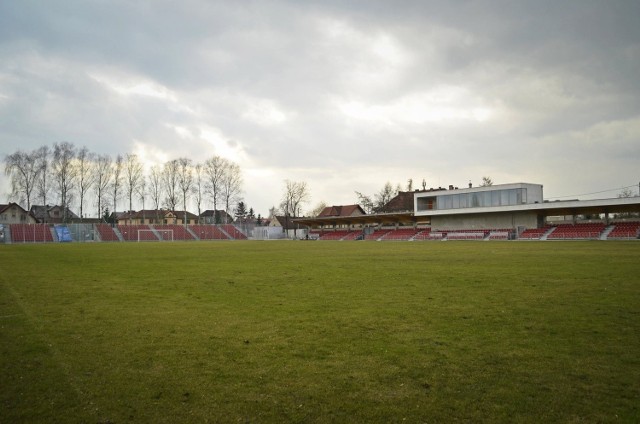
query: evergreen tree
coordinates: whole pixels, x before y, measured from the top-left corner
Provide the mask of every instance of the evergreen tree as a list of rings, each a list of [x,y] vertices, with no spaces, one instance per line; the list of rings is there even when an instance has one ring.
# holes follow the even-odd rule
[[[241,220],[241,221],[245,219],[247,215],[246,204],[242,201],[240,201],[237,206],[235,213],[236,220]]]

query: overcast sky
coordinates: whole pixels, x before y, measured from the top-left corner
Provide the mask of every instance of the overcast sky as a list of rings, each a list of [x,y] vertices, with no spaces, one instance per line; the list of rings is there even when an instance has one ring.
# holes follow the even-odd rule
[[[102,154],[137,153],[148,165],[184,156],[200,161],[217,154],[237,162],[243,171],[245,202],[263,215],[281,200],[285,179],[307,182],[311,196],[307,211],[321,201],[335,205],[356,203],[355,190],[373,195],[388,181],[405,187],[410,177],[418,188],[425,179],[427,187],[479,185],[483,176],[490,176],[495,183],[528,182],[544,184],[545,198],[615,198],[622,188],[640,182],[640,4],[637,0],[499,1],[220,1],[198,0],[164,1],[0,1],[0,156],[65,140]],[[1,174],[0,201],[6,201],[8,179]]]

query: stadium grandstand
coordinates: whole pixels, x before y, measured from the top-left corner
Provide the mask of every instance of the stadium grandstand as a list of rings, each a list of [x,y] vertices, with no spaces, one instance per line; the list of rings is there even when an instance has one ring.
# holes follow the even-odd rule
[[[297,218],[293,220],[299,229],[307,229],[311,238],[321,240],[374,240],[378,241],[403,240],[576,240],[638,239],[640,234],[640,196],[633,197],[592,200],[546,201],[543,197],[543,186],[539,184],[523,183],[461,188],[451,186],[405,192],[401,192],[387,204],[381,213],[367,214],[355,205],[327,207],[316,217]]]
[[[360,205],[328,206],[317,217],[274,217],[268,227],[250,227],[246,225],[202,223],[202,218],[187,212],[153,211],[126,212],[117,217],[117,224],[82,222],[61,223],[51,214],[60,213],[55,207],[37,208],[27,211],[15,203],[0,206],[0,243],[103,242],[141,242],[270,239],[287,238],[348,241],[401,241],[572,240],[636,240],[640,238],[640,196],[594,200],[545,201],[543,197],[543,185],[526,183],[460,188],[455,187],[417,190],[410,192],[400,192],[386,204],[380,213],[367,214]],[[37,218],[45,212],[49,215],[45,223]],[[70,210],[67,216],[75,217]]]

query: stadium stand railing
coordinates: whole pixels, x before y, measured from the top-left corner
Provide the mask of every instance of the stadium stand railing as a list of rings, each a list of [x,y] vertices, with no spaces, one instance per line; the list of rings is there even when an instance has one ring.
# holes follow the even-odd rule
[[[513,230],[507,229],[497,229],[493,230],[490,230],[489,234],[487,235],[486,240],[509,240],[513,238],[514,232]]]
[[[489,230],[477,230],[450,230],[446,231],[446,240],[482,240],[489,234]]]

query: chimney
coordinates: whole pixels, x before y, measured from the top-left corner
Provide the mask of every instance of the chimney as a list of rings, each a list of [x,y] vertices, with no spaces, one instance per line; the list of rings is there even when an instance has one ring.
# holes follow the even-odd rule
[[[472,183],[470,180],[468,185],[470,189],[471,187],[472,189]]]

